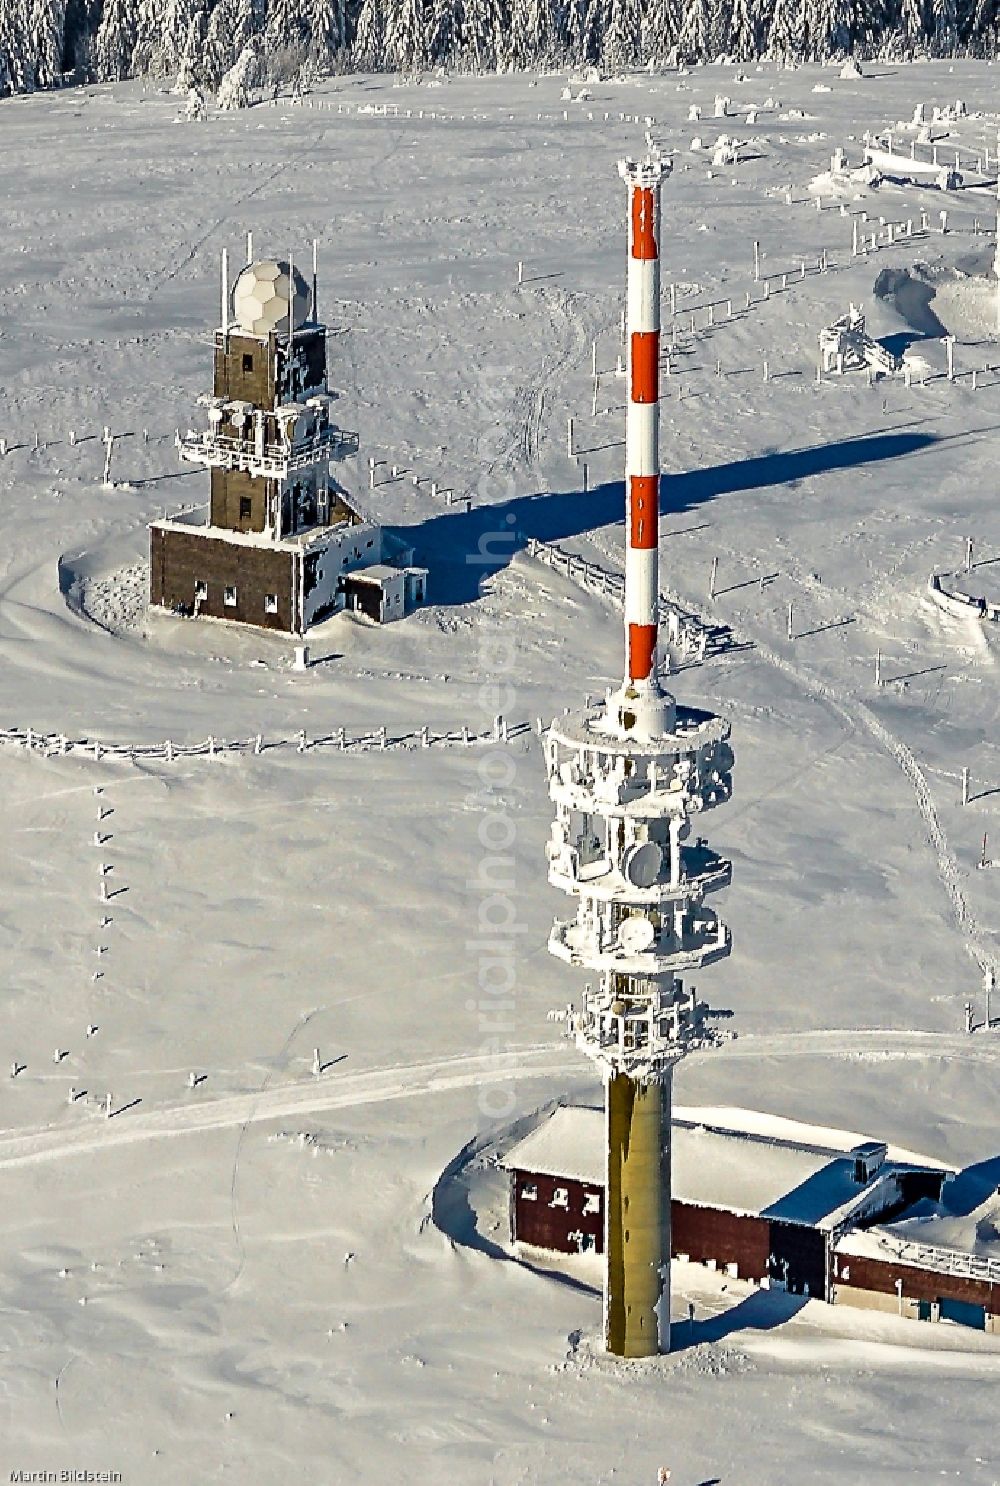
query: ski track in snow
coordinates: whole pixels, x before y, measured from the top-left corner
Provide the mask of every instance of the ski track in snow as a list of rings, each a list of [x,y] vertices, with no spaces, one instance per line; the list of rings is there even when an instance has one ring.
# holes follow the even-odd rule
[[[74,1130],[56,1126],[0,1138],[0,1168],[95,1152],[139,1141],[253,1124],[278,1118],[440,1093],[449,1090],[563,1073],[576,1061],[574,1051],[550,1043],[512,1050],[500,1062],[489,1054],[475,1054],[349,1074],[335,1073],[300,1084],[269,1088],[187,1106],[169,1105],[134,1115],[121,1112],[110,1120],[95,1114],[93,1122]]]
[[[578,1065],[575,1049],[555,1043],[514,1048],[499,1062],[492,1054],[469,1054],[348,1074],[337,1072],[301,1083],[271,1089],[266,1082],[259,1090],[186,1105],[170,1104],[136,1114],[121,1112],[109,1120],[97,1115],[76,1130],[52,1126],[0,1137],[0,1169],[90,1154],[140,1142],[240,1126],[240,1146],[250,1125],[295,1116],[428,1096],[488,1084],[566,1074]],[[913,1030],[873,1029],[825,1029],[743,1036],[717,1047],[691,1053],[688,1058],[757,1059],[814,1057],[887,1060],[944,1058],[1000,1065],[1000,1040]],[[239,1278],[243,1262],[236,1193],[240,1147],[233,1168],[233,1229],[241,1259],[230,1286]],[[309,1016],[297,1023],[285,1046],[285,1052],[308,1021]]]

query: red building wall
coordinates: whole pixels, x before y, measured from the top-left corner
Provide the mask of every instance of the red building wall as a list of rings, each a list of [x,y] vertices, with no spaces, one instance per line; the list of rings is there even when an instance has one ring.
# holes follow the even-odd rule
[[[556,1178],[515,1170],[511,1174],[512,1236],[515,1240],[558,1252],[577,1254],[584,1246],[600,1253],[604,1246],[604,1195],[601,1188],[567,1178]],[[565,1193],[565,1205],[555,1200],[557,1192]],[[580,1238],[571,1235],[583,1235],[582,1246]],[[587,1213],[588,1204],[594,1210]],[[533,1189],[536,1196],[528,1195]]]
[[[826,1297],[826,1235],[809,1227],[683,1203],[675,1199],[672,1204],[671,1254],[684,1254],[696,1262],[714,1261],[720,1268],[735,1263],[740,1278],[760,1281],[766,1278],[784,1281],[793,1292]],[[567,1178],[544,1176],[516,1169],[511,1174],[512,1237],[516,1240],[556,1252],[573,1253],[580,1251],[582,1234],[597,1254],[604,1251],[604,1189]],[[589,1199],[596,1198],[596,1211],[584,1212]],[[565,1201],[553,1201],[558,1190],[565,1194]]]
[[[896,1295],[896,1280],[903,1279],[903,1297],[918,1300],[931,1301],[953,1299],[973,1305],[982,1305],[989,1314],[996,1314],[1000,1308],[1000,1286],[986,1280],[978,1280],[899,1263],[854,1255],[840,1254],[833,1257],[833,1277],[844,1284],[889,1295]]]
[[[675,1199],[671,1206],[672,1220],[671,1248],[674,1255],[682,1253],[698,1263],[713,1260],[721,1266],[735,1262],[740,1278],[762,1280],[769,1272],[768,1262],[771,1250],[769,1221],[762,1218],[743,1216],[723,1210],[686,1204]]]

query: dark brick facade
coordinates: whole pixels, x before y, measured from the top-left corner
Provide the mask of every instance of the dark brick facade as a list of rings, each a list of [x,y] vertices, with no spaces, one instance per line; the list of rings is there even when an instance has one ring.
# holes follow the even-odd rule
[[[210,525],[245,532],[263,532],[266,522],[266,502],[276,482],[269,480],[256,478],[243,471],[228,471],[215,467],[211,471],[211,492]]]
[[[695,1262],[713,1261],[721,1268],[735,1263],[740,1279],[782,1281],[794,1293],[826,1298],[827,1235],[811,1227],[684,1203],[675,1199],[671,1206],[671,1254],[684,1254]],[[581,1232],[592,1236],[596,1253],[604,1250],[603,1188],[566,1178],[544,1176],[517,1170],[511,1172],[512,1232],[514,1239],[558,1252],[577,1253],[581,1245],[569,1235]],[[587,1197],[597,1196],[597,1212],[584,1214]],[[557,1188],[566,1192],[566,1204],[552,1204]],[[524,1197],[526,1188],[535,1188],[535,1198]]]
[[[277,373],[276,337],[272,335],[265,340],[233,332],[224,337],[221,331],[216,333],[214,361],[214,395],[219,398],[250,403],[259,408],[272,409],[278,392]]]
[[[292,550],[234,542],[202,535],[194,528],[191,532],[151,527],[151,603],[189,615],[196,613],[197,584],[204,583],[207,591],[197,604],[198,614],[294,633],[300,629],[295,573],[295,554]],[[226,604],[226,589],[234,592],[235,604]],[[269,612],[268,598],[276,603],[275,612]]]
[[[601,1187],[567,1178],[555,1178],[516,1170],[511,1172],[511,1211],[512,1235],[516,1241],[559,1252],[576,1254],[582,1247],[604,1252],[604,1195]],[[580,1240],[570,1234],[583,1234],[582,1246]],[[565,1203],[556,1195],[565,1193]]]
[[[769,1274],[770,1225],[767,1219],[740,1215],[724,1210],[686,1204],[675,1199],[672,1204],[672,1222],[671,1247],[674,1254],[683,1253],[696,1262],[715,1261],[720,1267],[735,1262],[740,1276],[759,1281]]]

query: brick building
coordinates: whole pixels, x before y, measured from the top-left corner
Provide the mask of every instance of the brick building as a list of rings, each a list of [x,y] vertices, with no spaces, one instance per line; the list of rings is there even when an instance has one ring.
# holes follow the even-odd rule
[[[671,1233],[672,1257],[700,1262],[755,1283],[829,1301],[1000,1331],[1000,1258],[954,1244],[955,1224],[909,1214],[938,1212],[944,1185],[955,1173],[944,1165],[883,1143],[739,1109],[680,1109],[673,1118]],[[518,1248],[568,1254],[604,1251],[604,1111],[560,1105],[505,1153],[502,1164],[508,1173],[511,1239]]]
[[[189,434],[178,444],[181,457],[211,471],[207,521],[200,511],[150,524],[151,604],[179,614],[228,620],[299,635],[344,607],[355,607],[381,621],[397,618],[425,598],[426,571],[405,566],[411,555],[387,542],[380,528],[361,513],[330,473],[331,463],[357,451],[357,437],[337,428],[332,417],[334,399],[326,386],[326,327],[315,318],[316,274],[310,295],[303,276],[286,263],[256,260],[240,271],[231,301],[223,268],[223,323],[215,333],[213,393],[201,399],[208,412],[208,430]],[[363,604],[348,586],[348,575],[377,567],[376,596]]]

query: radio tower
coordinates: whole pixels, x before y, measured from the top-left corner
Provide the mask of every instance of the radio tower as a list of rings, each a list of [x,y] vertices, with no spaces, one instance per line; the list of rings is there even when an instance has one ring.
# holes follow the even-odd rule
[[[620,689],[608,692],[603,705],[554,722],[546,738],[546,768],[556,815],[548,848],[549,881],[577,899],[577,917],[553,924],[550,952],[593,973],[579,1009],[570,1008],[569,1033],[601,1070],[605,1086],[606,1138],[604,1331],[606,1350],[621,1357],[645,1357],[669,1350],[671,1076],[674,1066],[690,1048],[715,1040],[705,1021],[706,1007],[680,977],[729,954],[729,932],[704,902],[708,893],[728,885],[732,868],[699,837],[690,841],[690,817],[730,798],[733,760],[727,722],[710,714],[679,706],[661,685],[657,669],[659,452],[658,429],[660,185],[670,166],[655,156],[620,163],[628,194],[628,399],[626,433],[625,679]]]

